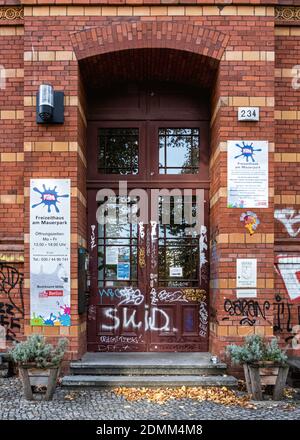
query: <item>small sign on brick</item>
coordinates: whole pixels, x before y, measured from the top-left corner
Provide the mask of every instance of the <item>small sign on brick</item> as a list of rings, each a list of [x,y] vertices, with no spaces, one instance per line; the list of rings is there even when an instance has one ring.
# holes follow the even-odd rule
[[[238,110],[238,121],[259,121],[259,107],[239,107]]]

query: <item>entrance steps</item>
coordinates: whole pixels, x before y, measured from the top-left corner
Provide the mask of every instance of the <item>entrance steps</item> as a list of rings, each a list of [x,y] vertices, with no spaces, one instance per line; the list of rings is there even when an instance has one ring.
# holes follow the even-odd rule
[[[152,352],[144,353],[132,353],[86,353],[81,360],[75,361],[70,363],[71,375],[65,376],[62,380],[62,386],[70,388],[83,387],[117,387],[122,386],[131,387],[192,386],[220,386],[233,387],[237,386],[237,379],[226,374],[227,365],[221,361],[214,365],[211,361],[211,353],[156,353]]]

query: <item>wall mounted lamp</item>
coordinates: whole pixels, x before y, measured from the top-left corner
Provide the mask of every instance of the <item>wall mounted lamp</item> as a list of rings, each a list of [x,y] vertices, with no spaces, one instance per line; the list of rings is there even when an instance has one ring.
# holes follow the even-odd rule
[[[42,84],[39,86],[39,90],[36,95],[36,122],[39,124],[60,124],[64,123],[64,92],[58,91],[54,91],[53,86],[46,84]]]

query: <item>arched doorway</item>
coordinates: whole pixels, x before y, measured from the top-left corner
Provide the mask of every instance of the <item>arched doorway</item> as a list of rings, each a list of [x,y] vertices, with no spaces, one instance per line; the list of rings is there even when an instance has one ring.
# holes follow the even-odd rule
[[[208,200],[209,178],[208,168],[209,150],[208,130],[209,126],[209,94],[203,89],[177,83],[148,80],[131,82],[124,81],[107,89],[91,89],[88,95],[88,203],[89,229],[93,234],[94,245],[90,255],[91,285],[89,301],[88,340],[88,351],[208,351],[208,214]],[[110,220],[104,224],[98,224],[100,214],[104,213],[105,209],[118,214],[123,213],[123,224],[116,224]],[[199,230],[190,227],[196,223],[187,221],[188,211],[201,222]],[[97,196],[98,191],[106,188],[113,192],[108,198]],[[120,193],[120,182],[126,183],[127,191],[125,196]],[[133,214],[137,214],[138,220],[131,222]],[[146,220],[141,217],[141,208],[146,216]],[[201,198],[200,205],[196,196]]]

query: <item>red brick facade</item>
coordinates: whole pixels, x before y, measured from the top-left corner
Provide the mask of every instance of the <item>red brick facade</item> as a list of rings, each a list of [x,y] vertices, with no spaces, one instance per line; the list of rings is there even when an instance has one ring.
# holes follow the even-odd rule
[[[119,77],[133,79],[127,57],[152,62],[146,75],[161,79],[172,77],[173,81],[204,85],[211,90],[210,156],[210,351],[224,356],[224,347],[232,342],[241,342],[243,336],[253,333],[269,336],[279,334],[283,346],[291,346],[293,327],[300,324],[300,303],[290,301],[289,283],[285,284],[277,256],[299,257],[300,223],[293,222],[300,209],[299,178],[300,149],[298,136],[300,127],[300,89],[292,69],[300,63],[300,10],[295,1],[265,0],[233,0],[229,6],[227,1],[153,0],[55,0],[0,0],[0,42],[1,64],[6,69],[6,87],[0,90],[1,179],[0,184],[0,261],[16,269],[21,283],[15,285],[11,295],[20,306],[14,316],[18,325],[12,329],[17,340],[36,331],[52,338],[63,335],[70,338],[70,358],[77,358],[86,351],[86,315],[77,315],[77,246],[87,246],[87,194],[86,185],[87,145],[86,134],[88,109],[85,95],[87,82],[97,80],[109,85]],[[70,178],[72,189],[71,327],[30,327],[29,322],[30,305],[29,252],[29,178]],[[269,208],[254,210],[261,221],[256,233],[250,237],[239,219],[243,209],[227,208],[227,140],[244,138],[269,141]],[[246,309],[241,313],[236,302],[236,258],[256,258],[258,262],[256,312],[252,308],[254,325],[240,325]],[[41,82],[48,82],[65,93],[65,121],[63,125],[36,125],[36,92]],[[237,122],[238,106],[256,106],[260,108],[260,121],[256,123]],[[162,55],[172,54],[172,67],[161,64]],[[0,304],[11,302],[1,283]],[[290,271],[297,273],[297,260],[290,260]],[[5,315],[5,326],[11,317],[2,305],[0,314]],[[232,301],[230,311],[224,309],[225,300]],[[137,68],[135,74],[137,80],[143,71]],[[97,64],[97,76],[92,72]],[[22,299],[24,303],[24,318],[22,314]],[[185,62],[189,70],[182,68]]]

